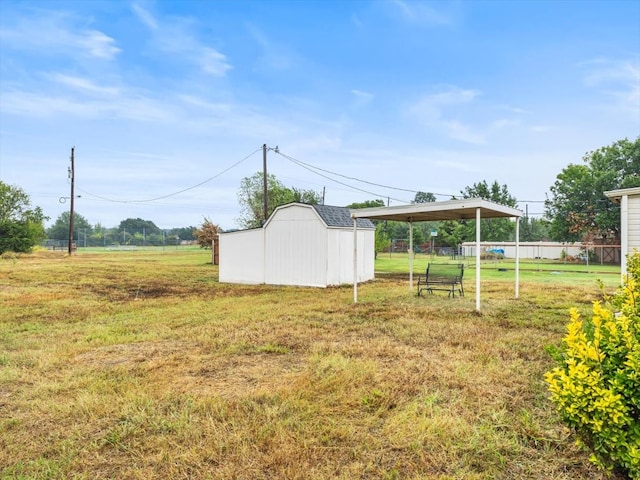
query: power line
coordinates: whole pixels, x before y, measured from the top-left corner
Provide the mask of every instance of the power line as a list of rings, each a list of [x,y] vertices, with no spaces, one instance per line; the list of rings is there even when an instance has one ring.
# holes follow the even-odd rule
[[[340,181],[318,172],[313,169],[317,168],[319,170],[325,171],[325,170],[309,165],[303,162],[297,160],[278,151],[275,153],[277,153],[293,163],[317,175],[339,184],[358,191],[381,198],[387,198],[403,203],[410,203],[412,202],[401,199],[394,198],[387,195],[383,195],[373,192],[368,191]],[[326,172],[340,176],[345,177],[345,176],[331,172]],[[366,183],[371,183],[369,182],[363,182]]]
[[[317,175],[347,187],[350,189],[359,191],[382,198],[387,198],[404,203],[412,203],[409,201],[403,200],[372,192],[358,188],[330,177],[318,172],[324,172],[328,174],[363,183],[387,189],[407,192],[416,194],[421,192],[420,191],[398,187],[391,186],[373,182],[355,177],[349,176],[328,170],[297,159],[289,155],[282,153],[278,148],[274,151],[291,162]],[[533,203],[543,204],[546,200],[519,200],[518,204]],[[454,199],[456,195],[428,192],[435,196],[447,197]]]
[[[387,185],[370,181],[356,177],[346,175],[316,166],[293,157],[282,152],[277,148],[268,148],[278,154],[292,163],[307,170],[316,175],[348,188],[350,190],[354,190],[368,194],[379,198],[388,199],[407,204],[412,203],[412,200],[408,200],[391,197],[387,195],[360,188],[348,183],[332,178],[330,175],[365,184],[386,189],[416,194],[422,191]],[[77,187],[78,190],[91,197],[109,202],[129,204],[137,204],[141,205],[172,197],[199,187],[219,177],[245,161],[264,148],[259,146],[258,148],[243,158],[216,174],[199,183],[172,193],[148,199],[131,199],[125,200],[112,198],[92,193]],[[435,196],[451,198],[455,198],[457,195],[429,192]],[[545,200],[523,200],[518,203],[545,203]]]
[[[420,192],[420,191],[381,184],[350,176],[345,175],[315,166],[297,159],[291,156],[284,154],[280,151],[275,152],[292,162],[316,174],[328,179],[357,190],[363,191],[366,193],[373,194],[373,193],[362,190],[347,184],[345,184],[334,179],[320,174],[316,171],[320,171],[347,179],[387,189],[407,192],[416,194]],[[430,192],[435,196],[454,197],[455,195]],[[381,195],[375,194],[376,196],[387,197],[386,195]]]
[[[259,147],[248,155],[215,175],[199,183],[181,190],[172,193],[149,199],[133,200],[122,200],[114,199],[94,194],[78,188],[77,189],[90,196],[106,201],[117,203],[123,203],[140,204],[152,202],[163,199],[175,196],[201,186],[217,178],[242,163],[262,149],[262,147]]]

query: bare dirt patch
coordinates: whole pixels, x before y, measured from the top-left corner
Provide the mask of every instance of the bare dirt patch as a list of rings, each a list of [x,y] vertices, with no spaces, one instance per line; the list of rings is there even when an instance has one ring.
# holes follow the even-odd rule
[[[298,354],[253,353],[224,357],[203,353],[197,345],[185,342],[165,341],[163,342],[145,342],[105,346],[84,353],[76,357],[77,362],[100,369],[119,368],[143,368],[152,381],[167,384],[172,390],[191,395],[204,396],[219,396],[229,399],[236,399],[262,392],[274,392],[289,385],[301,371],[304,364],[302,356]]]
[[[304,362],[300,355],[292,354],[254,354],[214,360],[208,365],[202,365],[199,369],[190,371],[178,379],[180,387],[191,394],[200,395],[215,395],[230,399],[236,399],[264,392],[272,393],[287,387],[297,378],[303,368]]]
[[[110,345],[94,349],[81,354],[76,357],[76,361],[90,366],[105,367],[112,367],[118,365],[133,365],[153,360],[159,357],[165,357],[183,351],[190,347],[186,342],[166,341],[160,342],[146,342],[123,344]]]

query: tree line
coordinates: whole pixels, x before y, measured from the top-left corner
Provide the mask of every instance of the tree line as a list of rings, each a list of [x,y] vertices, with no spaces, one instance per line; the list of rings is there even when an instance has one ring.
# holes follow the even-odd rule
[[[192,226],[165,230],[161,229],[152,221],[139,218],[129,218],[121,221],[117,227],[107,228],[99,224],[91,225],[84,216],[76,212],[74,216],[74,231],[73,238],[77,246],[86,246],[133,245],[137,246],[150,245],[160,246],[177,244],[183,241],[190,241],[197,240],[194,231],[196,227]],[[56,220],[53,225],[46,230],[47,240],[56,243],[61,242],[65,244],[69,241],[69,212],[63,212]]]
[[[640,186],[640,136],[634,140],[623,139],[584,155],[581,163],[571,163],[558,174],[544,202],[544,218],[522,217],[520,225],[520,241],[537,241],[590,242],[596,239],[620,241],[620,207],[605,196],[604,191]],[[69,213],[62,213],[48,230],[44,226],[45,217],[40,207],[32,206],[28,196],[20,187],[8,185],[0,181],[0,253],[7,251],[26,252],[46,238],[68,240]],[[197,240],[202,246],[211,247],[211,236],[221,230],[209,218],[199,227],[192,226],[163,231],[151,221],[138,218],[123,220],[117,228],[104,228],[101,224],[92,225],[80,214],[74,215],[74,239],[88,246],[111,244],[168,244],[182,240]],[[293,202],[316,204],[323,203],[322,194],[316,191],[287,187],[273,175],[267,175],[267,211],[264,215],[264,178],[260,171],[252,176],[242,179],[238,193],[238,200],[241,210],[237,223],[243,228],[260,227],[277,206]],[[414,245],[422,245],[431,240],[431,232],[437,231],[437,245],[455,248],[463,242],[475,240],[475,220],[426,222],[413,225]],[[480,198],[511,207],[518,207],[517,199],[508,191],[508,186],[483,180],[464,188],[456,198]],[[515,240],[515,225],[509,218],[483,219],[480,225],[482,240],[498,242]],[[408,226],[403,222],[386,222],[376,222],[376,250],[381,250],[396,240],[408,240]],[[385,205],[381,198],[347,205],[350,209]],[[429,192],[417,192],[412,202],[421,203],[436,201],[435,196]]]

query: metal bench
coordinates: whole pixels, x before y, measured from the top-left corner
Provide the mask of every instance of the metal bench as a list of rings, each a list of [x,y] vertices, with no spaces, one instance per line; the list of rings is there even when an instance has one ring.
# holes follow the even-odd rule
[[[455,297],[456,289],[460,296],[464,296],[463,280],[464,268],[464,264],[447,264],[429,263],[424,276],[420,275],[418,278],[418,296],[421,296],[421,292],[425,290],[432,295],[434,290],[440,290],[447,291],[450,297]]]

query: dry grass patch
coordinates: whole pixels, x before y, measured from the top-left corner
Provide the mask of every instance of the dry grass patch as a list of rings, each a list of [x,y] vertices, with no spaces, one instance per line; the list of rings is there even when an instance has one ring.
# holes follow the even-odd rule
[[[601,479],[554,414],[541,376],[551,363],[544,346],[560,342],[570,305],[587,309],[599,294],[596,286],[523,285],[521,300],[514,301],[512,285],[494,281],[483,285],[483,315],[474,314],[473,284],[467,288],[467,298],[448,299],[444,294],[417,298],[402,279],[386,278],[360,286],[360,303],[354,306],[350,287],[321,289],[219,284],[207,252],[138,253],[64,256],[38,254],[0,263],[2,316],[0,320],[0,477],[30,479],[184,478],[213,479],[457,479]]]

